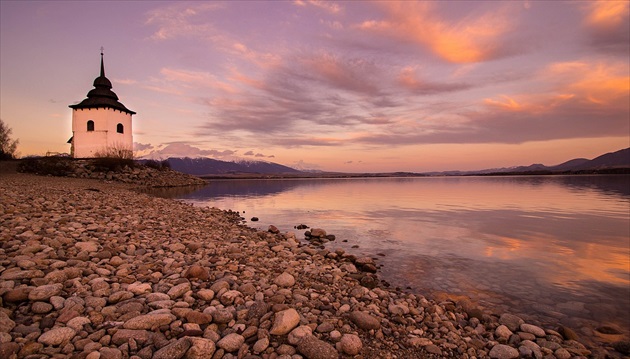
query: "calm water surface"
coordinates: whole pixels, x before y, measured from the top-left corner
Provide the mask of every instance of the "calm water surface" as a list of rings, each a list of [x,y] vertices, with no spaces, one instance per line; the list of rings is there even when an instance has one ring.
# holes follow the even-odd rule
[[[240,211],[245,218],[258,217],[260,222],[247,222],[253,227],[266,229],[271,223],[283,231],[296,231],[299,239],[303,233],[292,228],[299,224],[322,228],[338,239],[326,245],[331,248],[343,248],[354,254],[374,256],[382,266],[382,277],[393,285],[429,296],[444,292],[469,296],[488,309],[516,313],[542,324],[559,322],[578,328],[614,323],[627,333],[630,329],[630,176],[540,176],[534,177],[440,177],[418,178],[256,180],[214,180],[206,187],[193,193],[177,195],[181,200],[199,205]]]

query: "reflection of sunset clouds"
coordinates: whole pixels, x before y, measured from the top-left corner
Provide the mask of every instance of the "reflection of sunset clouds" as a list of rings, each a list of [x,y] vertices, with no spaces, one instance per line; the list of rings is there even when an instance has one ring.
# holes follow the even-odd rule
[[[205,205],[246,211],[246,218],[255,216],[261,219],[249,225],[265,230],[271,223],[283,231],[294,231],[293,226],[303,223],[309,226],[322,228],[338,237],[327,248],[342,248],[355,255],[379,256],[383,278],[393,284],[422,291],[457,293],[494,303],[502,297],[503,305],[514,306],[526,312],[538,311],[531,306],[544,296],[545,311],[568,313],[555,304],[575,300],[613,307],[611,321],[628,316],[617,311],[626,302],[630,281],[630,220],[628,212],[630,200],[627,185],[628,177],[589,176],[583,177],[545,176],[541,177],[467,177],[253,181],[214,182],[214,199],[206,199]],[[601,313],[590,309],[582,318],[601,320]],[[220,185],[232,190],[232,195],[221,195]],[[247,192],[260,187],[258,194]]]

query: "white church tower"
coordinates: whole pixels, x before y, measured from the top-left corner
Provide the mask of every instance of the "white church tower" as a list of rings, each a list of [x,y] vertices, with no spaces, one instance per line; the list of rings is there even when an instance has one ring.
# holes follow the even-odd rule
[[[100,76],[95,79],[93,84],[94,88],[88,92],[87,98],[77,104],[68,106],[72,109],[72,125],[73,137],[67,142],[71,143],[71,155],[75,158],[83,158],[113,156],[131,158],[133,153],[132,122],[132,115],[137,113],[128,109],[119,101],[117,95],[111,90],[112,84],[105,76],[102,48],[101,51],[101,59]]]

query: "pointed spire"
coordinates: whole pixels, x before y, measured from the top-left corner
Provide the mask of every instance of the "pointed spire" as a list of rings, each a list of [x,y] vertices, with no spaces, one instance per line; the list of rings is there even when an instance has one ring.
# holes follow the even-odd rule
[[[105,77],[104,64],[103,57],[103,53],[104,49],[101,45],[100,51],[101,49],[101,64],[100,73],[100,77]]]

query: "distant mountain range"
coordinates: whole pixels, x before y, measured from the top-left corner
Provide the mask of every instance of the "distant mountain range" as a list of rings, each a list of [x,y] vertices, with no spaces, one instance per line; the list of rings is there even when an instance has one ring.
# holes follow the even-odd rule
[[[272,174],[295,173],[301,173],[298,170],[282,165],[276,163],[261,161],[224,161],[207,158],[168,158],[167,161],[172,169],[181,172],[198,176],[222,175],[229,174]]]
[[[534,164],[527,166],[523,166],[487,169],[475,171],[451,171],[426,173],[433,175],[437,174],[448,175],[463,175],[486,174],[515,174],[572,173],[597,172],[618,170],[619,169],[630,169],[630,148],[604,154],[591,160],[583,158],[573,159],[563,163],[553,166],[548,166],[541,164]]]
[[[395,176],[444,175],[471,175],[512,174],[547,174],[570,173],[593,173],[620,172],[627,173],[630,169],[630,148],[605,154],[593,159],[578,158],[553,166],[548,166],[541,164],[534,164],[527,166],[522,166],[486,169],[473,171],[454,171],[419,173],[408,173],[352,174],[356,176],[367,175]],[[290,175],[302,177],[306,176],[311,177],[340,176],[344,174],[322,172],[302,171],[286,166],[271,162],[242,160],[238,161],[224,161],[204,157],[196,158],[181,158],[171,157],[166,160],[173,170],[198,176],[251,175],[255,176],[262,175]]]

